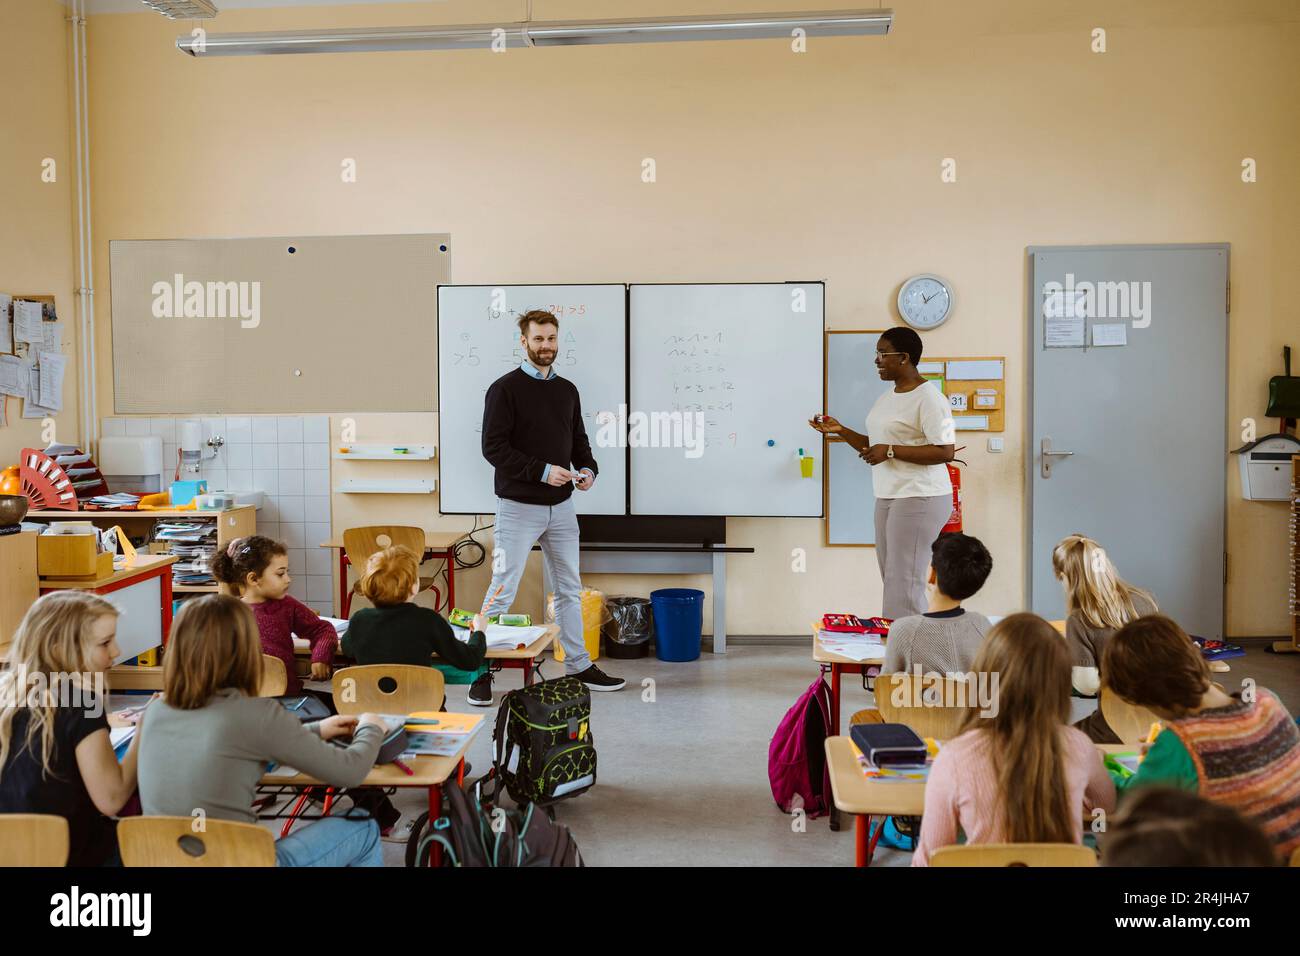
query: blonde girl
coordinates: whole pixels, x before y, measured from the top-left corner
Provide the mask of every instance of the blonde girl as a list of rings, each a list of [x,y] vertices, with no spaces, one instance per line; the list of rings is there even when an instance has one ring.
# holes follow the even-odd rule
[[[1071,657],[1073,686],[1082,696],[1096,696],[1100,685],[1100,665],[1107,640],[1120,628],[1139,617],[1159,612],[1156,602],[1151,594],[1122,580],[1107,554],[1096,541],[1081,534],[1072,534],[1061,541],[1053,551],[1052,560],[1054,573],[1064,588],[1067,615],[1066,642]],[[1088,731],[1097,743],[1119,742],[1112,733],[1101,737]]]
[[[118,613],[112,604],[93,594],[77,590],[62,590],[40,597],[26,613],[13,638],[7,670],[0,672],[0,813],[34,813],[62,815],[69,822],[69,865],[95,866],[118,862],[115,822],[109,818],[120,811],[135,791],[139,733],[135,735],[123,760],[119,764],[110,741],[103,676],[120,652],[115,639]]]

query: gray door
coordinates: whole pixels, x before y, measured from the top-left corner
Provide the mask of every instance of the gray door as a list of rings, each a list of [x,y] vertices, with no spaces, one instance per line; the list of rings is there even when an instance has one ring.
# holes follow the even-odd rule
[[[1027,490],[1030,519],[1027,591],[1033,611],[1053,620],[1064,616],[1064,596],[1051,568],[1051,549],[1066,534],[1081,532],[1099,541],[1125,580],[1152,591],[1160,607],[1194,636],[1223,637],[1228,245],[1030,247],[1030,408]],[[1098,341],[1126,343],[1098,347]]]

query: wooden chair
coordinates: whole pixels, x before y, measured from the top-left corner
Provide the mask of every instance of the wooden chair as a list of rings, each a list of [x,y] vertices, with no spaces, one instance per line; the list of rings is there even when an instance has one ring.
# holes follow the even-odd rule
[[[969,709],[967,703],[976,703],[975,688],[956,678],[923,678],[918,681],[915,675],[904,673],[880,674],[876,680],[874,693],[878,710],[884,722],[905,724],[913,729],[920,737],[947,740],[956,737]],[[942,704],[928,707],[924,701],[937,695]]]
[[[1300,867],[1300,846],[1291,854],[1288,865],[1290,867]]]
[[[1125,701],[1103,684],[1099,697],[1099,708],[1107,724],[1123,744],[1136,744],[1146,741],[1153,723],[1159,722],[1159,718],[1149,710]]]
[[[1032,844],[992,844],[948,846],[935,850],[930,856],[929,863],[930,867],[1094,867],[1098,865],[1096,853],[1091,848],[1075,844],[1052,843]]]
[[[0,815],[0,867],[64,867],[67,863],[69,848],[69,828],[66,818],[55,815],[15,813]]]
[[[283,661],[272,655],[263,654],[263,670],[258,692],[258,697],[277,697],[285,694],[287,689],[287,673]]]
[[[138,816],[123,818],[118,825],[118,840],[123,864],[128,867],[270,867],[276,866],[275,840],[270,831],[256,824],[221,820],[204,820],[202,832],[195,832],[195,817]]]
[[[381,713],[408,714],[419,711],[439,711],[443,706],[445,683],[443,672],[433,667],[398,664],[380,664],[348,667],[335,671],[332,681],[332,690],[336,709],[341,714]]]
[[[1066,632],[1066,620],[1054,620],[1048,622],[1060,635],[1065,636]]]
[[[344,551],[350,564],[356,569],[358,579],[349,590],[343,602],[342,617],[349,617],[353,594],[359,591],[360,577],[364,575],[369,557],[375,553],[391,546],[405,546],[415,554],[419,562],[423,563],[426,547],[424,530],[416,527],[402,526],[367,526],[344,530]],[[436,608],[441,602],[440,592],[434,585],[435,577],[419,577],[420,590],[432,590]]]

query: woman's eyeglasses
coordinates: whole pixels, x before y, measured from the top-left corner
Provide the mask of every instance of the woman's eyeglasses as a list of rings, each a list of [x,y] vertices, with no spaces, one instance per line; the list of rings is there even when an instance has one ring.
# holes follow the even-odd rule
[[[905,353],[894,351],[896,352],[884,352],[876,351],[876,356],[878,359],[883,358],[887,356],[894,355],[903,355],[907,353]]]

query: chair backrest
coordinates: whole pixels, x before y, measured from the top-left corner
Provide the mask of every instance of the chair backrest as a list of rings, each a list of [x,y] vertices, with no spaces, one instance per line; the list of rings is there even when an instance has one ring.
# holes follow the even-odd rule
[[[54,815],[15,813],[11,814],[0,814],[0,867],[64,867],[67,863],[69,848],[69,828],[65,817]]]
[[[426,536],[424,530],[418,527],[385,525],[351,528],[343,531],[344,550],[358,577],[364,575],[369,556],[388,547],[404,545],[414,552],[418,560],[422,559],[425,548]]]
[[[263,666],[261,682],[258,691],[258,697],[275,697],[285,694],[287,687],[287,673],[283,661],[277,657],[263,653]]]
[[[192,817],[137,816],[123,818],[118,825],[118,840],[123,864],[128,867],[268,867],[276,866],[275,840],[270,831],[256,824],[221,820],[204,819],[197,833],[198,820]]]
[[[1048,622],[1057,632],[1063,636],[1066,634],[1066,628],[1067,622],[1063,619],[1061,620],[1055,620]]]
[[[1099,707],[1106,722],[1123,744],[1136,744],[1146,740],[1152,725],[1160,719],[1148,709],[1129,703],[1117,695],[1103,684],[1100,692]]]
[[[929,866],[936,867],[1094,867],[1098,865],[1095,851],[1087,847],[1070,843],[993,844],[950,846],[943,847],[930,854]]]
[[[421,711],[439,711],[443,704],[445,680],[442,672],[434,667],[400,664],[378,664],[343,668],[334,673],[332,681],[334,704],[340,714],[382,713],[405,714]]]
[[[927,676],[919,679],[911,673],[880,674],[876,679],[874,692],[877,708],[886,723],[905,723],[921,737],[948,740],[956,736],[968,710],[968,705],[977,701],[975,688],[956,678]]]
[[[1293,851],[1289,859],[1288,867],[1300,867],[1300,847],[1297,847],[1297,849]]]

